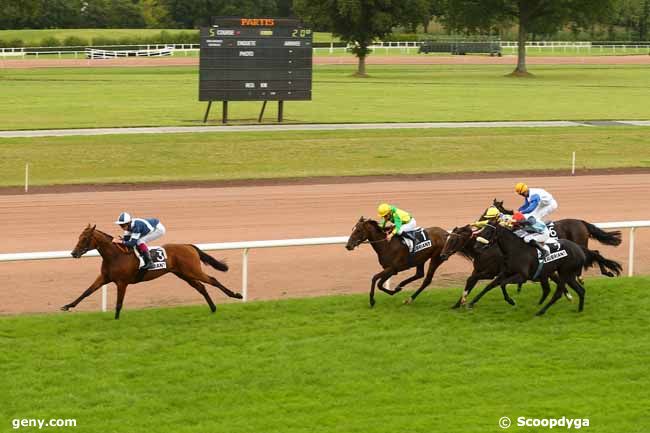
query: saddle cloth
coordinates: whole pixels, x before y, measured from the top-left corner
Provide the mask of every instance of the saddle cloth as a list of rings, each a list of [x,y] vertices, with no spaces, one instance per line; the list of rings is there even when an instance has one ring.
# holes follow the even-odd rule
[[[167,268],[167,257],[165,249],[162,247],[150,247],[149,250],[152,259],[153,267],[149,270],[158,270]],[[137,248],[133,248],[136,256],[139,260],[139,270],[144,266],[144,260],[141,255]]]
[[[400,236],[402,242],[408,249],[410,254],[414,254],[418,252],[431,247],[432,246],[432,242],[425,230],[421,228],[417,228],[416,230],[409,232],[402,233]]]

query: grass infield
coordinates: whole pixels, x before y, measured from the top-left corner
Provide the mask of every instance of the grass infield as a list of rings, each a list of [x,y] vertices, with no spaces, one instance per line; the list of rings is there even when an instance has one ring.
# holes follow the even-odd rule
[[[650,278],[595,279],[587,279],[586,312],[578,314],[575,306],[562,299],[543,318],[533,317],[540,288],[528,285],[516,298],[516,308],[505,304],[498,290],[486,296],[472,311],[448,309],[459,295],[459,289],[430,289],[411,306],[401,306],[404,294],[391,298],[380,294],[374,310],[368,308],[365,294],[220,306],[215,316],[204,306],[123,311],[122,320],[114,321],[111,313],[80,313],[0,317],[0,364],[3,375],[0,415],[3,431],[10,431],[12,418],[73,418],[78,427],[58,430],[102,433],[136,431],[180,433],[189,432],[365,432],[380,433],[409,432],[501,432],[497,420],[506,415],[515,423],[508,431],[532,431],[516,427],[517,418],[590,418],[588,431],[596,433],[647,433],[647,355],[650,350],[647,286]]]
[[[436,130],[387,130],[176,134],[0,139],[0,186],[23,185],[25,163],[30,163],[30,184],[35,185],[250,179],[326,176],[356,176],[398,173],[407,174],[425,173],[490,172],[521,170],[570,169],[572,150],[577,152],[577,169],[640,167],[650,167],[650,129],[639,127],[573,127],[567,128],[448,129]]]
[[[650,75],[646,66],[532,66],[533,78],[507,78],[513,66],[435,66],[369,66],[370,79],[352,78],[355,66],[319,66],[314,69],[313,100],[285,103],[285,119],[289,122],[358,122],[499,120],[650,119]],[[198,101],[198,73],[195,67],[99,68],[0,69],[0,85],[3,103],[0,107],[0,130],[121,126],[201,125],[207,103]],[[229,108],[230,120],[256,123],[261,102],[232,102]],[[210,118],[214,123],[220,121],[220,105],[216,104]],[[267,119],[274,119],[275,103],[268,106]]]

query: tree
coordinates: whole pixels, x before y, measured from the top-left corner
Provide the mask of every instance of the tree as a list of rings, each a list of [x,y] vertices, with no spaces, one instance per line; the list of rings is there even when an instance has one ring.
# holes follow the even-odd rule
[[[319,30],[331,31],[342,40],[352,46],[352,51],[358,58],[357,76],[366,76],[366,69],[365,64],[366,58],[371,51],[369,47],[374,40],[382,38],[391,33],[393,27],[405,21],[405,5],[411,2],[402,0],[294,0],[293,7],[296,14]]]
[[[577,27],[586,27],[592,23],[605,18],[611,10],[613,0],[446,0],[442,18],[444,23],[450,28],[461,31],[472,32],[488,31],[497,25],[505,22],[516,23],[518,27],[518,53],[517,66],[513,73],[515,75],[528,75],[526,64],[526,51],[525,46],[529,33],[553,33],[563,26],[570,23]]]

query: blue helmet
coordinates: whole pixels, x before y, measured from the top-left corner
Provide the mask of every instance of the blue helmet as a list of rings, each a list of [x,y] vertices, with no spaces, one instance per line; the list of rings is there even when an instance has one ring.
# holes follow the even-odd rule
[[[132,218],[130,214],[126,212],[122,212],[115,223],[116,224],[120,225],[130,223],[132,219]]]

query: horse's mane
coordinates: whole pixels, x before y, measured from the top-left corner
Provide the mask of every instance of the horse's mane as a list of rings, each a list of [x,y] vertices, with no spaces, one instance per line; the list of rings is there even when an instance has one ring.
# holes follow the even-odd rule
[[[111,239],[111,241],[114,237],[113,236],[106,233],[102,231],[95,228],[94,231],[102,235]]]
[[[380,225],[379,227],[379,222],[375,221],[377,220],[369,219],[365,219],[364,221],[369,223],[378,229],[381,230]]]

